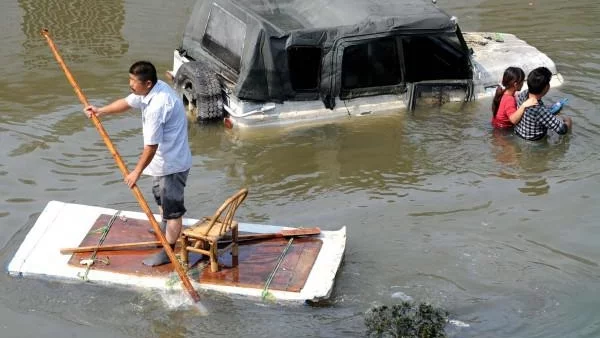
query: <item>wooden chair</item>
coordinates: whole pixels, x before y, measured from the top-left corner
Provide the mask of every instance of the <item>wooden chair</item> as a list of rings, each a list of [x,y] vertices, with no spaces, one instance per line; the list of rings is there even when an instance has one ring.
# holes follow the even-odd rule
[[[225,201],[217,210],[212,217],[206,217],[189,228],[183,230],[181,237],[183,242],[181,256],[186,267],[189,261],[189,252],[193,252],[203,254],[208,256],[210,260],[211,271],[215,272],[219,271],[218,256],[224,252],[231,250],[233,267],[238,265],[238,224],[234,219],[235,212],[246,197],[248,193],[247,189],[243,188]],[[231,243],[224,248],[220,249],[218,247],[219,240],[225,238],[229,239],[229,234],[231,234]]]

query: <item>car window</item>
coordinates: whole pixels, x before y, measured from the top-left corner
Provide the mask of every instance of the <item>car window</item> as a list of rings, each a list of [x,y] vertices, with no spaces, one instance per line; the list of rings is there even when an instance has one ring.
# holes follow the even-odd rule
[[[455,33],[454,35],[443,36],[418,36],[406,37],[403,39],[404,45],[404,57],[406,65],[406,80],[412,82],[429,80],[448,79],[465,79],[471,77],[468,56],[463,49]]]
[[[381,39],[371,40],[367,42],[350,45],[344,48],[342,62],[342,89],[354,89],[395,85],[402,83],[402,76],[400,62],[398,55],[396,37],[386,37]]]
[[[236,18],[231,14],[215,4],[210,12],[205,33],[202,40],[202,45],[207,51],[233,69],[239,72],[246,31],[246,26],[243,22]]]
[[[302,46],[293,46],[287,49],[288,61],[288,65],[292,87],[296,91],[307,91],[316,90],[318,87],[321,68],[321,61],[322,51],[320,47]]]

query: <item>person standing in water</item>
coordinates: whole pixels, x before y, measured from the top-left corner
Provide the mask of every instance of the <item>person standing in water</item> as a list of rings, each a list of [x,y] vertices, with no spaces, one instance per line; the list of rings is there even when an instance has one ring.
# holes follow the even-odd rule
[[[542,98],[546,95],[550,88],[550,83],[552,76],[551,71],[545,67],[538,67],[530,72],[527,78],[528,89],[519,94],[517,98],[518,104],[525,105],[524,103],[534,98],[538,102],[538,106],[526,108],[521,120],[517,123],[514,130],[517,135],[524,139],[532,141],[543,139],[547,134],[548,130],[554,130],[557,134],[562,135],[567,134],[568,131],[572,129],[572,121],[570,117],[566,116],[556,116],[550,110],[550,108],[545,106]]]
[[[156,69],[152,63],[145,61],[137,61],[129,68],[129,84],[132,94],[102,107],[89,106],[84,109],[86,116],[91,117],[93,113],[98,117],[113,114],[122,113],[132,108],[137,108],[141,110],[143,142],[143,150],[135,167],[124,180],[130,189],[135,185],[142,174],[153,176],[153,183],[152,192],[159,207],[162,218],[161,229],[165,234],[167,241],[173,249],[182,229],[182,218],[186,211],[184,204],[184,190],[192,160],[191,151],[188,143],[187,120],[183,103],[174,90],[166,83],[157,79]],[[160,252],[143,260],[143,264],[150,266],[162,265],[170,262],[164,247]]]
[[[533,97],[527,100],[517,109],[517,104],[516,95],[522,88],[525,78],[525,74],[521,68],[515,67],[508,67],[504,72],[501,85],[498,86],[492,103],[492,118],[491,122],[494,128],[501,129],[506,129],[513,128],[521,119],[526,108],[539,104]]]

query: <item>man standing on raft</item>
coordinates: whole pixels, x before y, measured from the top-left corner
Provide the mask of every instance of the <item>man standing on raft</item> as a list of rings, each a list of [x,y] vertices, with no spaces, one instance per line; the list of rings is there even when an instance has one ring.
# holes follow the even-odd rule
[[[159,207],[162,218],[161,229],[165,233],[167,241],[173,249],[182,229],[182,218],[186,211],[184,204],[184,190],[191,163],[191,151],[188,143],[187,120],[183,103],[174,90],[166,83],[157,79],[156,69],[149,61],[138,61],[129,68],[129,85],[132,93],[125,98],[119,99],[103,107],[87,106],[84,111],[89,118],[93,114],[99,117],[112,114],[122,113],[132,108],[140,108],[142,114],[143,140],[143,151],[136,166],[123,181],[131,188],[136,184],[142,173],[153,177],[153,183],[152,192]],[[156,266],[169,263],[169,259],[164,248],[160,252],[145,259],[142,263],[149,266]]]

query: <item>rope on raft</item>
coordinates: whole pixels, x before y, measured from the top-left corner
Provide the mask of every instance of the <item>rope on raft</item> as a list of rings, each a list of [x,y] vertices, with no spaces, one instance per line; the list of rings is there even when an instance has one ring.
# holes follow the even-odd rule
[[[261,295],[263,302],[270,294],[268,290],[271,283],[274,277],[289,249],[295,237],[291,237],[288,242],[287,245],[279,257],[276,265],[272,271],[271,272],[266,282]]]
[[[96,257],[98,250],[103,243],[106,238],[109,231],[115,221],[119,215],[121,211],[119,210],[114,214],[105,226],[99,229],[103,232],[96,247],[89,259],[80,261],[88,266],[83,274],[79,273],[78,272],[78,276],[84,281],[88,281],[88,275],[92,265],[97,261]],[[104,259],[106,260],[102,260],[103,263],[108,265],[109,263],[108,258]]]

